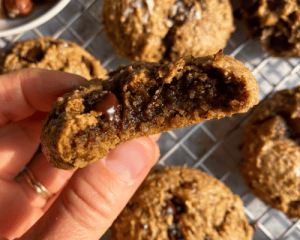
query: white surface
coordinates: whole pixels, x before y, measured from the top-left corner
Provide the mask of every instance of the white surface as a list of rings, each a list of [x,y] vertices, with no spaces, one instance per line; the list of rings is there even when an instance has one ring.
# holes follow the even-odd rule
[[[14,19],[5,18],[0,20],[0,37],[8,36],[24,32],[32,29],[44,23],[53,17],[63,9],[71,0],[60,0],[60,1],[53,3],[42,4],[41,6],[36,6],[34,9],[32,13],[25,17],[22,17]]]

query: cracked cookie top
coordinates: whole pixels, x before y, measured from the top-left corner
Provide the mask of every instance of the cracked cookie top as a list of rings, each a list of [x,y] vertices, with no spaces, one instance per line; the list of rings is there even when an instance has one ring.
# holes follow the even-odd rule
[[[286,213],[289,218],[300,218],[300,138],[300,86],[292,89],[279,91],[272,97],[259,104],[254,111],[245,128],[243,140],[243,149],[244,161],[241,170],[245,181],[251,191],[269,205]]]
[[[39,37],[41,38],[32,39],[16,43],[11,49],[1,55],[0,62],[0,72],[3,74],[25,68],[39,68],[53,70],[58,70],[79,75],[89,80],[93,78],[106,78],[106,70],[101,65],[100,61],[98,60],[83,48],[72,42],[62,39],[53,39],[49,37]]]
[[[253,230],[248,223],[243,212],[243,204],[239,196],[233,195],[229,188],[216,179],[201,171],[195,169],[182,166],[155,167],[148,176],[131,199],[127,205],[112,225],[112,240],[185,240],[189,239],[206,240],[252,240]]]
[[[132,62],[143,61],[149,61],[153,62],[162,61],[172,61],[181,56],[192,55],[196,57],[212,54],[225,47],[226,43],[234,29],[231,5],[228,0],[127,0],[123,1],[119,0],[115,1],[106,0],[104,1],[102,18],[106,33],[110,41],[118,55]]]

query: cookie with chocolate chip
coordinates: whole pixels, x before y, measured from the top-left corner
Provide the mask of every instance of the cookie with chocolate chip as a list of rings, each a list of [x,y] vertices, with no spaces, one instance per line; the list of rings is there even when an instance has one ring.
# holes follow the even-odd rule
[[[201,171],[183,166],[156,167],[148,176],[128,203],[111,227],[112,235],[112,240],[185,240],[189,239],[206,240],[252,240],[253,230],[247,221],[243,209],[243,203],[239,196],[233,194],[227,186],[215,178]]]
[[[244,161],[241,170],[243,176],[246,184],[255,195],[272,207],[278,209],[287,214],[288,218],[300,218],[300,127],[300,86],[290,90],[283,90],[278,92],[272,97],[266,100],[257,106],[245,128],[243,140],[243,149]]]
[[[42,139],[43,150],[50,162],[57,168],[72,169],[85,166],[104,156],[119,143],[143,136],[147,136],[177,128],[187,126],[215,118],[220,118],[234,114],[246,112],[249,108],[258,103],[258,85],[253,75],[242,63],[230,56],[224,56],[219,53],[214,56],[209,56],[201,58],[194,58],[190,56],[180,58],[173,62],[166,64],[143,62],[136,63],[130,66],[123,66],[108,74],[109,78],[105,81],[92,80],[60,98],[53,104],[52,109],[43,124]]]
[[[58,70],[79,75],[84,77],[89,80],[93,78],[106,78],[106,70],[101,65],[100,61],[98,60],[83,48],[72,42],[62,39],[53,39],[49,37],[39,37],[41,38],[32,39],[16,43],[12,48],[5,53],[3,53],[0,59],[0,73],[3,74],[25,68],[38,68],[54,70]]]
[[[262,48],[273,56],[280,57],[300,57],[300,41],[299,37],[300,27],[300,2],[295,0],[240,0],[242,8],[242,14],[248,34],[252,37],[259,38],[262,45]]]
[[[227,41],[234,30],[232,13],[232,9],[229,0],[125,0],[105,0],[103,4],[102,19],[106,34],[110,42],[119,56],[132,62],[143,61],[155,62],[160,61],[166,62],[173,61],[179,57],[189,55],[197,57],[213,54],[226,46]]]

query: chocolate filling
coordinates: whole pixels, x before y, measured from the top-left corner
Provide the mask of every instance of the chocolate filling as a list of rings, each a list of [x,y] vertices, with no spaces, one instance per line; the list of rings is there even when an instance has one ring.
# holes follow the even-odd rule
[[[120,120],[119,116],[120,114],[120,109],[119,102],[116,96],[111,92],[108,93],[108,94],[103,97],[103,99],[101,99],[95,103],[93,104],[92,108],[94,111],[101,112],[103,113],[105,117],[105,121],[115,123],[115,122]]]
[[[218,69],[212,69],[205,72],[194,66],[186,66],[181,77],[174,78],[170,83],[161,84],[158,79],[130,87],[130,83],[124,91],[124,85],[120,82],[114,85],[110,85],[109,81],[103,81],[103,87],[108,91],[98,91],[90,93],[83,103],[85,107],[84,113],[92,111],[102,112],[103,114],[98,117],[98,125],[92,131],[98,130],[96,134],[106,134],[106,138],[114,138],[120,135],[120,131],[131,129],[147,132],[151,126],[156,126],[160,125],[171,126],[171,121],[176,115],[185,118],[197,114],[200,118],[206,119],[208,115],[208,110],[220,109],[225,112],[229,112],[235,108],[240,108],[244,103],[248,96],[244,88],[244,84],[235,80],[233,76],[224,76]],[[84,147],[91,144],[87,142],[94,138],[86,136],[75,144]],[[88,130],[81,134],[88,134]],[[231,100],[235,100],[233,105]],[[127,78],[123,77],[120,81]],[[145,123],[148,125],[140,125]]]

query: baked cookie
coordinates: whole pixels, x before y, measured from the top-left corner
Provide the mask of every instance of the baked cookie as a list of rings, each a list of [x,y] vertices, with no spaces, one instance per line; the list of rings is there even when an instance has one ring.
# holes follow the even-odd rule
[[[72,169],[85,166],[104,156],[119,143],[143,136],[146,136],[194,124],[214,118],[220,118],[237,113],[246,112],[249,108],[258,103],[258,85],[254,77],[244,65],[230,56],[216,55],[199,58],[194,58],[190,56],[180,58],[168,64],[164,64],[141,62],[128,66],[121,66],[115,71],[108,74],[109,78],[105,81],[91,80],[72,92],[61,97],[53,104],[52,109],[43,124],[43,129],[41,139],[44,152],[52,164],[57,168]]]
[[[99,61],[83,48],[72,42],[62,39],[58,39],[56,40],[49,37],[39,37],[41,38],[32,39],[16,43],[10,50],[5,53],[3,53],[0,59],[0,73],[3,74],[25,68],[38,68],[55,70],[59,70],[70,73],[80,75],[89,80],[93,78],[106,78],[106,70],[101,65]]]
[[[227,186],[218,180],[203,172],[195,169],[182,166],[169,166],[154,169],[148,176],[112,225],[112,240],[190,240],[194,239],[201,240],[252,240],[253,229],[247,222],[243,209],[243,203],[239,196],[233,194]]]
[[[189,55],[197,57],[213,54],[225,46],[227,41],[234,30],[232,13],[232,9],[229,0],[117,0],[113,1],[109,0],[105,0],[103,4],[102,19],[105,31],[110,42],[119,56],[132,62],[141,61],[146,61],[155,62],[162,61],[164,62],[173,61],[179,57]]]
[[[252,37],[259,38],[262,45],[262,48],[273,56],[282,57],[300,57],[300,41],[299,37],[300,29],[300,2],[296,0],[250,0],[240,0],[243,10],[242,14],[248,34]]]
[[[253,193],[267,204],[286,213],[289,218],[300,218],[300,150],[299,146],[300,134],[300,87],[289,90],[284,90],[276,93],[273,97],[262,102],[255,110],[252,116],[246,126],[243,139],[243,149],[244,161],[241,170],[245,182]]]

